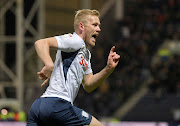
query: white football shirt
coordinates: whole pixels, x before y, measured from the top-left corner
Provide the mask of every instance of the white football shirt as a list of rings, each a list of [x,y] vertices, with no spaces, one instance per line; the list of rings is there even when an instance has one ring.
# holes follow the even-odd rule
[[[91,52],[87,49],[85,44],[81,37],[79,36],[74,32],[73,34],[67,34],[59,36],[55,36],[58,44],[58,48],[55,61],[54,64],[54,68],[50,78],[49,85],[45,92],[41,97],[58,97],[66,100],[72,103],[72,105],[75,98],[76,97],[84,75],[92,73],[91,65],[90,61],[91,57]]]

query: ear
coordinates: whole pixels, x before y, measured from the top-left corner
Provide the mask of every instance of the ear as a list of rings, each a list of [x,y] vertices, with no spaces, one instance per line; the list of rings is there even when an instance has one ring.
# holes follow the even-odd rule
[[[84,29],[84,25],[81,21],[78,25],[80,31],[83,31]]]

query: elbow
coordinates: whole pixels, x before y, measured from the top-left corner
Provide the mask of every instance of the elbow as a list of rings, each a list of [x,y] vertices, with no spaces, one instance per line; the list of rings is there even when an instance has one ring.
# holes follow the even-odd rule
[[[91,93],[94,89],[89,86],[85,85],[83,85],[84,90],[88,93]]]
[[[90,93],[94,90],[84,89],[87,93]]]
[[[40,44],[41,43],[40,40],[38,40],[34,43],[34,47],[37,48]]]
[[[42,43],[42,40],[37,40],[34,44],[35,48],[36,47]]]
[[[34,46],[36,47],[38,42],[39,41],[35,41]]]
[[[49,43],[45,40],[43,39],[39,39],[41,40],[37,40],[34,44],[34,46],[36,50],[40,50],[44,48],[49,47]]]

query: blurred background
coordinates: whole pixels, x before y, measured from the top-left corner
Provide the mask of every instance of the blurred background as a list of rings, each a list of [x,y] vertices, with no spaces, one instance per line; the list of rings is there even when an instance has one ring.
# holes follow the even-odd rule
[[[42,88],[40,86],[42,82],[38,78],[36,73],[41,69],[43,65],[36,54],[33,43],[37,40],[46,37],[50,37],[73,32],[73,20],[75,12],[79,9],[86,8],[99,10],[101,14],[101,33],[98,38],[95,47],[91,49],[92,55],[91,63],[94,73],[99,72],[106,64],[110,48],[114,45],[116,46],[116,52],[121,55],[120,63],[115,70],[105,82],[100,87],[90,94],[86,93],[81,87],[74,104],[93,115],[100,120],[107,126],[176,126],[180,125],[180,0],[55,0],[51,1],[47,0],[0,0],[0,113],[0,126],[25,126],[29,109],[34,100],[42,95],[46,87]],[[51,50],[53,60],[57,50]]]

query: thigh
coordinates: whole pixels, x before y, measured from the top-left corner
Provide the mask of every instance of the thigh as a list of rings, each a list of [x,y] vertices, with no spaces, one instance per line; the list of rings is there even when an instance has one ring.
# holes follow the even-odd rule
[[[60,110],[62,111],[57,111],[53,114],[52,115],[55,119],[53,120],[59,121],[55,124],[59,124],[58,123],[60,124],[63,123],[63,125],[68,126],[80,126],[89,125],[92,119],[92,116],[88,113],[81,109],[75,106],[70,103],[67,103],[66,105],[66,109]]]
[[[36,101],[35,100],[31,107],[29,113],[27,122],[27,126],[38,126],[38,122],[39,118],[38,120],[39,112],[39,106],[40,102],[38,98]]]
[[[96,118],[92,116],[92,119],[90,125],[87,126],[103,126],[101,122],[99,122]]]
[[[71,111],[70,120],[71,120],[68,126],[80,126],[89,125],[92,119],[92,116],[88,113],[84,111],[84,110],[72,105],[72,108],[70,109]],[[71,123],[72,122],[74,123]]]

